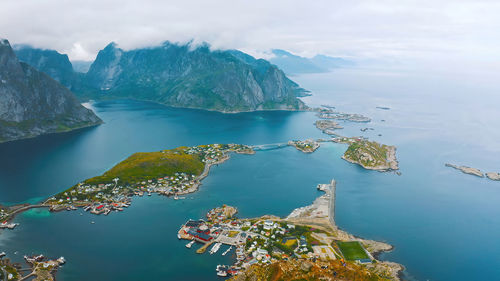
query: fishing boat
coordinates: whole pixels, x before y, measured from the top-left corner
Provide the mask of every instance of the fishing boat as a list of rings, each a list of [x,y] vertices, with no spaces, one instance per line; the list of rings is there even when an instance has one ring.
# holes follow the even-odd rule
[[[194,240],[190,242],[186,245],[187,248],[191,248],[192,246],[195,242]]]
[[[213,254],[217,252],[222,244],[222,243],[219,242],[217,243],[211,248],[210,253],[211,254]]]
[[[231,245],[226,251],[221,254],[224,256],[230,251],[231,251],[232,247]]]

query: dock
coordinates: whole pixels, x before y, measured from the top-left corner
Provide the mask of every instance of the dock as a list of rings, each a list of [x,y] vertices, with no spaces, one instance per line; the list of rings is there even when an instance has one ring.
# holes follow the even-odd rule
[[[196,249],[196,253],[201,254],[205,252],[208,247],[214,243],[213,239],[212,241],[209,242],[205,244],[197,250]]]

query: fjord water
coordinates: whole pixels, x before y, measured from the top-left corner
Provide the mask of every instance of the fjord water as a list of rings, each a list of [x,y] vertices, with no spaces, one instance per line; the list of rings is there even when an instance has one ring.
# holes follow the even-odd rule
[[[175,237],[177,229],[186,219],[203,217],[207,210],[224,203],[238,207],[241,218],[272,214],[284,216],[294,208],[309,204],[320,194],[314,187],[335,177],[337,182],[335,219],[340,227],[358,236],[385,241],[395,246],[395,250],[381,257],[407,266],[406,277],[421,280],[495,280],[500,274],[500,242],[500,206],[496,203],[500,197],[500,183],[478,178],[444,167],[446,162],[469,165],[487,171],[500,171],[499,133],[495,126],[500,114],[495,106],[499,100],[493,93],[497,90],[484,83],[472,85],[457,80],[395,72],[387,72],[346,69],[327,74],[318,74],[293,77],[304,87],[313,91],[313,96],[305,99],[310,104],[331,104],[343,111],[362,113],[373,118],[372,123],[364,124],[342,123],[345,127],[341,133],[349,136],[364,135],[384,143],[396,145],[402,175],[368,171],[339,159],[346,147],[339,144],[324,145],[314,154],[304,154],[290,147],[276,150],[261,151],[254,155],[235,155],[228,161],[214,168],[198,192],[187,196],[185,200],[174,200],[157,196],[134,198],[132,206],[123,212],[102,216],[95,216],[79,211],[52,213],[42,210],[26,212],[15,219],[21,225],[13,231],[5,231],[0,234],[0,249],[19,261],[23,254],[40,253],[53,257],[65,256],[68,262],[58,273],[59,280],[140,280],[148,279],[171,280],[216,280],[215,264],[231,262],[230,256],[196,254]],[[0,145],[0,203],[7,204],[40,200],[87,178],[101,173],[134,152],[157,150],[185,145],[232,142],[250,144],[276,143],[296,139],[325,137],[313,125],[316,118],[312,112],[267,112],[231,114],[171,108],[149,103],[132,101],[110,101],[93,104],[94,111],[107,123],[99,127]],[[375,106],[389,106],[392,110],[379,110]],[[363,127],[374,127],[373,131],[360,132]]]

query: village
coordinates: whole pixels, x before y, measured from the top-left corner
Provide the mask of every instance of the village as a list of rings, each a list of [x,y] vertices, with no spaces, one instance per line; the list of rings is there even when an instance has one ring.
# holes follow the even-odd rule
[[[330,237],[322,230],[303,225],[297,225],[276,217],[264,217],[256,219],[239,219],[234,216],[236,208],[224,205],[208,212],[205,219],[190,220],[180,227],[177,238],[191,241],[185,245],[188,249],[195,245],[200,245],[196,252],[201,254],[210,248],[209,254],[216,254],[220,249],[223,256],[234,250],[235,263],[231,265],[218,265],[216,269],[217,275],[223,277],[237,275],[254,264],[270,264],[280,260],[299,259],[311,260],[315,262],[338,260],[343,263],[347,260],[362,263],[371,263],[373,258],[358,241],[333,243]],[[354,252],[350,249],[354,249],[355,255],[351,255]]]
[[[43,205],[49,206],[51,211],[76,210],[80,207],[89,212],[98,215],[102,214],[107,215],[113,211],[121,211],[130,206],[133,196],[149,196],[155,194],[167,196],[171,196],[176,200],[186,199],[183,195],[194,192],[198,189],[202,179],[206,177],[211,166],[216,165],[223,162],[229,158],[229,153],[232,152],[243,154],[252,154],[254,153],[251,147],[245,145],[235,144],[214,144],[192,147],[187,147],[179,148],[174,154],[197,155],[204,166],[203,172],[199,174],[181,172],[177,172],[159,177],[145,179],[141,181],[130,183],[129,180],[123,181],[119,177],[113,178],[110,182],[94,183],[91,184],[84,182],[79,183],[73,187],[46,200]]]
[[[60,266],[64,265],[67,262],[63,256],[57,259],[47,259],[44,255],[24,256],[24,260],[28,266],[24,268],[20,263],[14,263],[8,258],[4,252],[0,252],[0,280],[44,280],[48,281],[55,280],[55,275]],[[29,279],[34,277],[36,279]]]

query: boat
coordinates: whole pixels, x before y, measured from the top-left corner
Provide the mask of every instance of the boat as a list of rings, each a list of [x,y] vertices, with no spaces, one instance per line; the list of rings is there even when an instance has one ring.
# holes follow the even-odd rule
[[[174,197],[175,200],[178,200],[179,198],[176,194]]]
[[[231,245],[226,251],[221,254],[224,256],[230,251],[231,251],[232,247]]]
[[[195,242],[194,240],[190,242],[186,245],[187,248],[191,248],[192,246]]]
[[[217,243],[211,248],[210,253],[211,254],[213,254],[217,252],[222,244],[222,243],[219,242]]]
[[[217,265],[216,272],[217,270],[217,275],[221,277],[226,277],[227,275],[228,267],[223,265]]]
[[[95,222],[93,221],[91,221],[91,224],[95,224]]]
[[[148,194],[148,196],[151,196],[152,195],[150,191]]]
[[[177,234],[178,239],[181,239],[181,235],[179,234]]]
[[[91,207],[91,205],[89,205],[83,209],[85,210],[83,211],[89,211]]]
[[[218,271],[217,274],[218,276],[222,277],[226,277],[227,275],[227,271],[220,270],[222,271]]]

